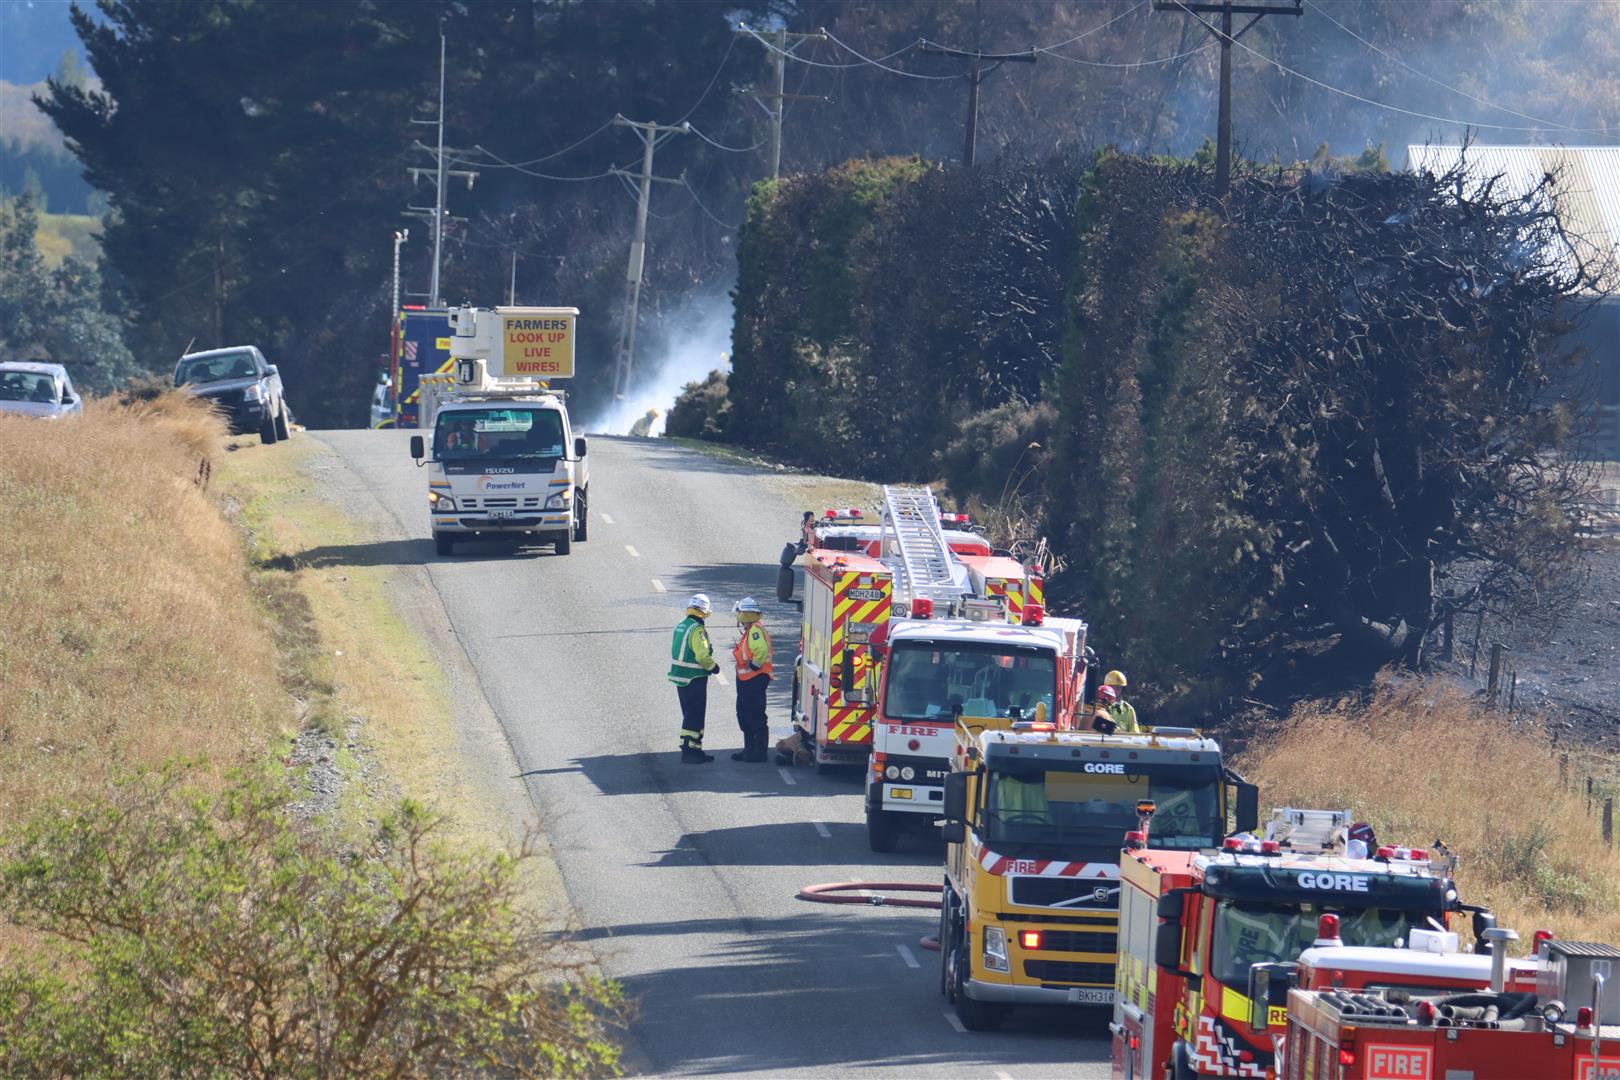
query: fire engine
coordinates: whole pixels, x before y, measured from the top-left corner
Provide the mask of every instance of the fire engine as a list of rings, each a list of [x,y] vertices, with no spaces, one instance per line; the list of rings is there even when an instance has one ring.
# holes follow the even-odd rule
[[[1112,1076],[1117,1080],[1147,1077],[1267,1077],[1273,1066],[1273,1036],[1282,1030],[1283,1002],[1266,978],[1280,964],[1291,963],[1317,939],[1319,914],[1332,912],[1344,940],[1356,946],[1388,946],[1416,931],[1441,926],[1449,913],[1464,910],[1450,876],[1452,859],[1431,859],[1428,850],[1382,846],[1372,856],[1347,842],[1349,811],[1275,809],[1262,836],[1229,836],[1215,852],[1162,843],[1161,807],[1145,805],[1142,829],[1129,833],[1120,860],[1119,964],[1112,1032]]]
[[[929,489],[885,486],[883,508],[874,526],[855,509],[829,511],[814,528],[815,546],[805,545],[803,618],[792,694],[794,727],[818,767],[871,762],[866,793],[868,836],[873,851],[892,851],[904,821],[930,822],[938,818],[954,720],[964,709],[988,710],[984,722],[1008,724],[1039,705],[1066,727],[1074,707],[1069,685],[1084,676],[1085,625],[1078,620],[1047,620],[1035,597],[1039,575],[1007,555],[998,555],[963,515],[942,515]],[[899,697],[885,698],[893,684]]]
[[[1278,1036],[1275,1075],[1280,1080],[1436,1080],[1467,1077],[1471,1080],[1615,1080],[1620,1072],[1620,950],[1609,944],[1559,940],[1539,930],[1534,957],[1514,961],[1506,956],[1506,944],[1519,936],[1509,928],[1484,928],[1488,954],[1458,953],[1456,933],[1414,928],[1404,949],[1344,946],[1334,915],[1323,915],[1318,945],[1305,951],[1274,980],[1286,993],[1286,1034]]]
[[[1017,722],[1008,730],[985,730],[965,715],[955,729],[955,752],[944,792],[947,850],[940,928],[943,991],[965,1027],[976,1030],[997,1027],[1006,1007],[1033,1004],[1109,1005],[1115,1002],[1121,884],[1118,837],[1135,827],[1143,804],[1158,806],[1158,841],[1169,856],[1189,854],[1219,844],[1228,831],[1228,810],[1241,830],[1255,826],[1257,790],[1224,768],[1219,744],[1194,729],[1162,727],[1130,735],[1058,730],[1051,723]]]

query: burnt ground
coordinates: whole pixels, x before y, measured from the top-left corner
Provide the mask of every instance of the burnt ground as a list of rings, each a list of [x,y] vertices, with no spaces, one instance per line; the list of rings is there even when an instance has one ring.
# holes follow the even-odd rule
[[[1455,627],[1458,639],[1452,663],[1436,665],[1484,691],[1488,677],[1491,643],[1500,641],[1507,649],[1503,656],[1504,682],[1511,685],[1511,675],[1517,673],[1517,688],[1504,691],[1503,702],[1511,692],[1515,711],[1546,716],[1554,740],[1569,740],[1620,752],[1620,513],[1600,513],[1594,520],[1594,549],[1583,559],[1581,587],[1571,606],[1552,621],[1499,622],[1487,619],[1479,631],[1480,644],[1473,678],[1469,671],[1475,628],[1472,619]],[[1602,507],[1620,507],[1620,465],[1611,465],[1605,470]]]

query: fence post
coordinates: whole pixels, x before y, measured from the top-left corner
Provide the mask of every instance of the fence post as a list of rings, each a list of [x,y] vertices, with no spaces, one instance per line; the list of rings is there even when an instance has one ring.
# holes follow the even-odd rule
[[[1611,795],[1605,799],[1603,808],[1602,825],[1603,838],[1606,845],[1612,845],[1613,839],[1613,818],[1614,800]]]
[[[1516,700],[1517,674],[1516,668],[1510,672],[1509,689],[1508,708],[1510,712],[1515,708]]]
[[[1569,756],[1567,752],[1562,752],[1559,757],[1559,778],[1561,790],[1567,790],[1568,784],[1568,774]]]
[[[1589,775],[1586,779],[1586,810],[1587,816],[1591,816],[1593,797],[1593,778]]]
[[[1493,703],[1497,700],[1499,691],[1502,671],[1502,662],[1504,647],[1501,642],[1494,642],[1491,647],[1487,688],[1487,699]]]

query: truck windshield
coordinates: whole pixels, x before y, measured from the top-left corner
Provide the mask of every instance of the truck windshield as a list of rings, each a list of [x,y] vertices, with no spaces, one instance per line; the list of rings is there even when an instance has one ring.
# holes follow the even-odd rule
[[[561,414],[558,410],[514,407],[500,407],[484,409],[459,409],[439,414],[434,433],[434,456],[441,461],[462,461],[476,459],[553,458],[562,456],[564,444]]]
[[[1340,905],[1297,904],[1271,905],[1249,902],[1223,901],[1216,907],[1209,973],[1226,987],[1246,988],[1251,965],[1258,963],[1295,961],[1317,939],[1319,915],[1330,911],[1340,916],[1340,937],[1345,945],[1388,947],[1405,938],[1411,928],[1426,926],[1423,912],[1385,908],[1357,908]]]
[[[212,355],[182,359],[177,366],[174,382],[177,387],[191,383],[202,383],[239,378],[253,378],[258,372],[251,352],[242,350]]]
[[[888,666],[884,711],[887,718],[907,720],[951,719],[955,716],[1033,718],[1036,705],[1044,702],[1049,717],[1053,711],[1056,682],[1056,660],[1050,649],[1010,644],[901,642],[894,644]]]
[[[1221,774],[1214,767],[1173,765],[1125,765],[1141,771],[1121,773],[1099,771],[1114,766],[1070,760],[1059,763],[1036,759],[1014,762],[998,756],[990,761],[986,809],[986,842],[1005,855],[1018,845],[1118,847],[1125,832],[1138,828],[1137,802],[1146,799],[1157,804],[1152,820],[1152,845],[1159,848],[1198,849],[1214,844],[1224,825],[1219,795]]]

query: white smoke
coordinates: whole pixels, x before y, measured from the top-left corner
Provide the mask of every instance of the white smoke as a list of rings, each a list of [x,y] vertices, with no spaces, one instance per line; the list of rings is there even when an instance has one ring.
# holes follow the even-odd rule
[[[734,316],[729,286],[722,291],[702,290],[693,293],[663,324],[644,332],[637,348],[636,366],[631,376],[631,388],[625,400],[608,404],[586,428],[607,434],[628,434],[633,424],[653,408],[659,412],[648,433],[661,436],[669,410],[686,384],[705,380],[716,369],[729,371],[731,339]]]

